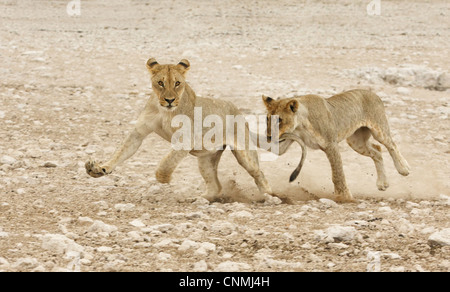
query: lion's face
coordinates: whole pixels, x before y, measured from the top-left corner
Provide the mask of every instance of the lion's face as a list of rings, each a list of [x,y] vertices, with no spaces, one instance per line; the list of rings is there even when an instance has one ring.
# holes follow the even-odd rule
[[[269,140],[273,139],[276,142],[283,142],[278,140],[280,136],[285,133],[292,133],[297,126],[296,121],[296,113],[298,109],[298,101],[294,99],[289,99],[275,100],[269,97],[263,95],[263,100],[268,112],[267,113],[267,135]],[[278,128],[278,135],[275,137],[272,136],[276,134],[272,132]]]
[[[184,77],[190,66],[189,61],[183,59],[176,65],[160,65],[153,57],[147,61],[147,67],[151,75],[152,88],[158,97],[160,105],[165,109],[169,111],[173,110],[179,105],[180,99],[184,92],[186,83]]]

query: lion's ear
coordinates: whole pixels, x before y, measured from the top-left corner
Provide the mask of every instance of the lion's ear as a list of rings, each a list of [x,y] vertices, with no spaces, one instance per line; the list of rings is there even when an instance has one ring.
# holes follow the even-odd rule
[[[295,100],[291,100],[288,104],[287,102],[286,108],[289,108],[293,113],[297,112],[299,105],[298,101],[294,99]]]
[[[272,98],[264,95],[262,95],[262,99],[267,109],[269,109],[271,107],[271,103],[273,100]]]
[[[147,68],[152,75],[153,75],[158,71],[160,66],[158,62],[157,62],[155,58],[149,58],[146,64]]]
[[[187,59],[183,59],[176,65],[178,66],[176,66],[178,70],[179,70],[181,74],[185,75],[185,74],[190,68],[190,64],[188,60]]]

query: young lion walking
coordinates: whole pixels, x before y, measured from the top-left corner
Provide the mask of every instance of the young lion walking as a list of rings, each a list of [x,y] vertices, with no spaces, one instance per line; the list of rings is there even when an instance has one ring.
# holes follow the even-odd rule
[[[221,143],[210,149],[192,147],[188,149],[175,150],[171,149],[170,153],[164,157],[160,163],[156,172],[156,179],[162,183],[169,183],[173,172],[181,160],[189,154],[197,157],[200,172],[206,184],[206,192],[203,196],[211,202],[220,198],[222,188],[217,173],[219,161],[226,145],[232,146],[232,152],[241,166],[253,177],[261,193],[273,193],[260,168],[256,150],[249,150],[248,146],[236,145],[237,138],[226,134],[226,116],[241,116],[240,111],[230,102],[215,99],[203,98],[196,96],[193,90],[185,81],[185,75],[190,67],[190,63],[184,59],[175,65],[162,65],[152,58],[147,61],[147,68],[150,72],[153,91],[143,111],[140,115],[134,129],[125,140],[121,146],[116,150],[111,159],[104,163],[98,163],[92,159],[85,163],[86,172],[93,177],[99,177],[109,174],[121,163],[133,155],[138,149],[146,136],[153,132],[171,143],[173,134],[178,130],[171,123],[173,118],[179,115],[185,115],[191,123],[194,119],[195,107],[201,108],[204,117],[213,115],[223,121],[223,137],[215,137],[216,143]],[[202,139],[208,129],[202,128],[200,134]],[[191,127],[192,137],[198,135]],[[245,133],[248,138],[248,125],[246,125]]]
[[[291,133],[295,135],[309,147],[313,149],[320,149],[324,151],[331,165],[336,199],[340,201],[350,201],[354,199],[347,186],[343,170],[341,157],[338,147],[339,142],[346,139],[351,148],[360,154],[372,158],[375,164],[377,175],[377,188],[383,191],[387,189],[389,185],[386,178],[380,146],[368,141],[371,136],[387,148],[399,173],[405,176],[409,175],[409,165],[398,150],[396,145],[392,139],[383,103],[377,95],[370,91],[357,89],[341,93],[326,99],[316,95],[310,95],[278,100],[263,95],[263,100],[268,112],[268,123],[270,123],[272,115],[278,115],[279,136],[271,139],[280,140],[280,155],[286,151],[293,141],[281,138],[284,133]],[[270,125],[268,124],[268,136],[270,136]]]

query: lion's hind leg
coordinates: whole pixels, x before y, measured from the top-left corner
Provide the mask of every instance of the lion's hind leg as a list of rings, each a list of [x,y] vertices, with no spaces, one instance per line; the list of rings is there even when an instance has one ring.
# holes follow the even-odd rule
[[[397,170],[401,175],[406,176],[409,174],[410,169],[409,165],[405,159],[399,151],[390,134],[389,127],[386,120],[382,125],[378,126],[374,125],[369,127],[374,138],[379,142],[385,146],[388,150],[393,160],[395,166]]]
[[[383,160],[380,146],[369,142],[371,134],[370,128],[363,127],[356,130],[354,134],[347,138],[347,142],[351,148],[361,155],[367,156],[371,158],[374,162],[377,173],[377,188],[381,191],[386,190],[389,186],[386,178]]]

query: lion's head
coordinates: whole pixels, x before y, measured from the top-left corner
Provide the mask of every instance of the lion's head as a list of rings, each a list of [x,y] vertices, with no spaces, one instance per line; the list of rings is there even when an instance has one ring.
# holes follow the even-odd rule
[[[299,102],[295,99],[291,98],[287,99],[275,100],[267,96],[263,95],[262,98],[267,110],[267,135],[269,140],[273,139],[278,142],[280,136],[286,133],[292,133],[297,126],[296,121],[296,113],[299,107]],[[278,128],[278,137],[272,137],[272,131],[274,128]],[[273,123],[271,119],[277,118]]]
[[[190,67],[189,60],[183,59],[176,65],[169,64],[165,65],[160,65],[154,58],[150,58],[147,62],[146,65],[151,75],[152,88],[156,95],[158,96],[160,105],[164,108],[170,111],[177,107],[179,105],[180,99],[184,92],[186,84],[185,81],[185,75]]]

